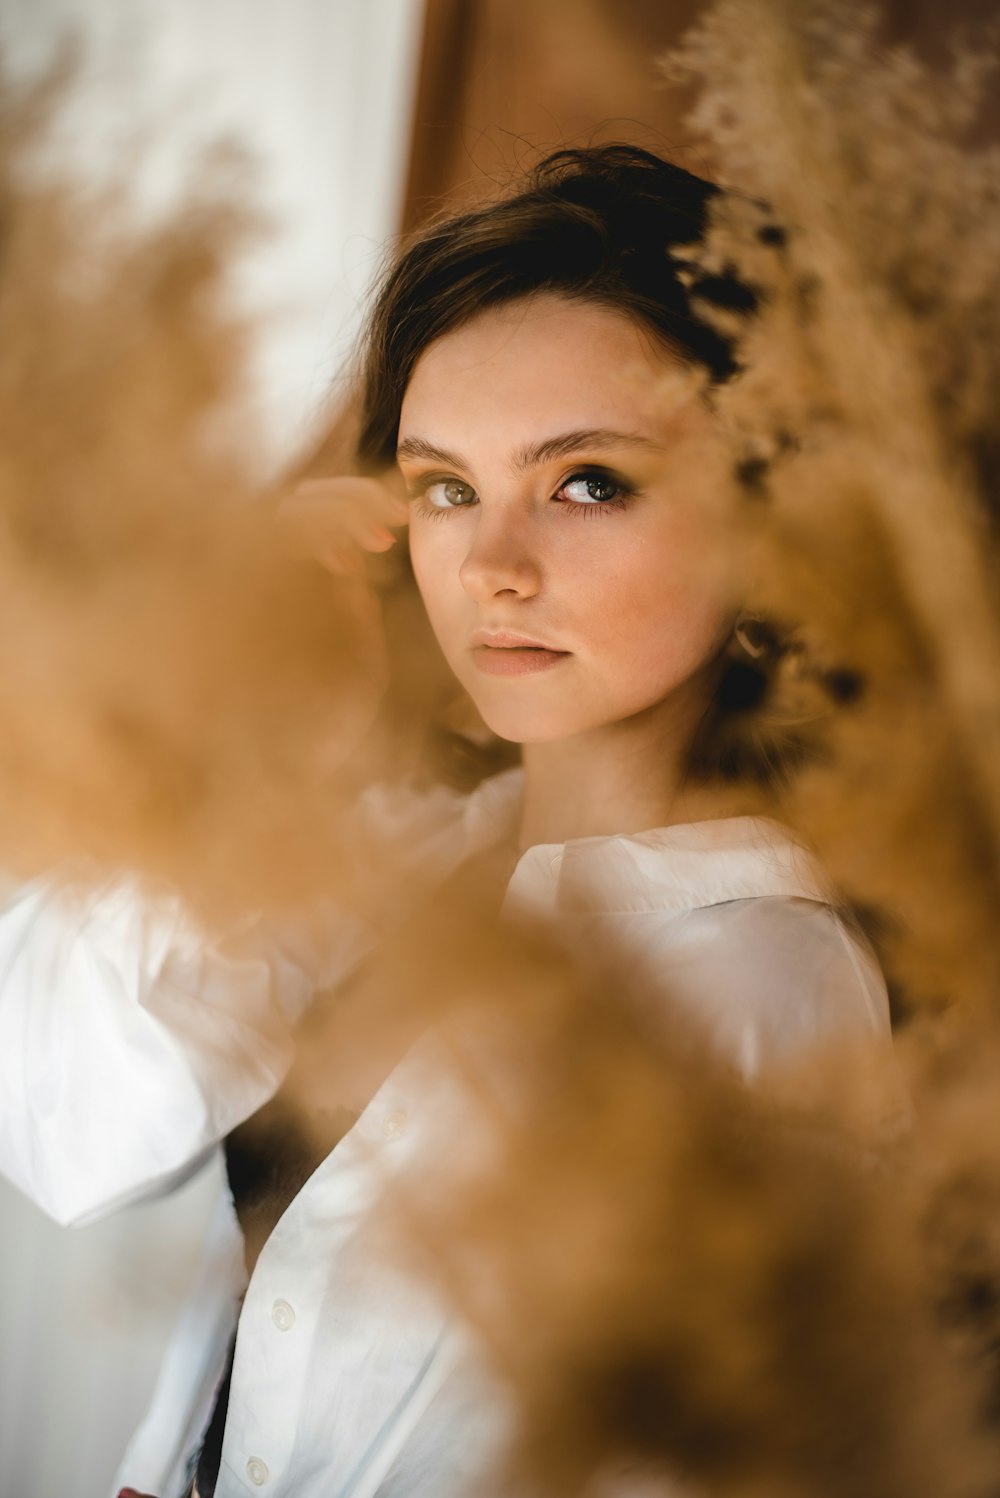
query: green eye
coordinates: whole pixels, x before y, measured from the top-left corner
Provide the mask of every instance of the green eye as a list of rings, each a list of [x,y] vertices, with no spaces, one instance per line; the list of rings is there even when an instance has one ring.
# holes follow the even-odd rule
[[[434,508],[443,509],[463,507],[474,502],[476,498],[475,491],[468,485],[456,479],[436,481],[428,485],[423,494],[425,501]]]

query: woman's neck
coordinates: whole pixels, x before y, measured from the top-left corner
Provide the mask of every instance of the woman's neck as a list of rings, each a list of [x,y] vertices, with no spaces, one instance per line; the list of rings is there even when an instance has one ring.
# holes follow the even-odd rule
[[[674,824],[741,814],[749,807],[745,792],[684,781],[683,748],[688,745],[704,702],[680,701],[674,693],[670,699],[626,720],[566,739],[523,745],[522,756],[525,774],[518,844],[520,851],[540,843],[562,843],[573,838],[635,833]]]

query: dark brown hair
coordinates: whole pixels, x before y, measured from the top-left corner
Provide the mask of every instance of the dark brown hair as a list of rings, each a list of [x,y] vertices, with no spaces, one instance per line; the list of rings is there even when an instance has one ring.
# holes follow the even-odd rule
[[[634,318],[681,358],[705,366],[714,380],[726,380],[737,368],[729,341],[697,317],[691,306],[693,296],[747,311],[755,305],[754,293],[732,276],[702,276],[683,257],[683,248],[703,236],[708,202],[721,188],[638,147],[620,144],[561,150],[541,160],[515,194],[432,224],[411,240],[385,275],[374,305],[365,342],[358,458],[365,467],[380,468],[393,463],[401,402],[417,359],[430,343],[484,309],[544,290],[605,304]]]

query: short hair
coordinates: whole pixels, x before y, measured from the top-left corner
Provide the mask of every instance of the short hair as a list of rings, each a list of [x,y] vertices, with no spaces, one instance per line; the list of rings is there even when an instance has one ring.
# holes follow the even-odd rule
[[[428,225],[408,243],[388,269],[377,292],[363,346],[358,461],[367,468],[386,467],[394,461],[401,403],[418,357],[433,341],[485,310],[544,290],[617,308],[647,329],[681,359],[704,366],[714,382],[726,381],[738,368],[731,341],[695,313],[695,297],[738,311],[753,311],[756,294],[732,274],[708,275],[684,257],[683,249],[704,236],[710,201],[724,189],[641,148],[621,143],[595,147],[557,150],[534,166],[517,192]]]

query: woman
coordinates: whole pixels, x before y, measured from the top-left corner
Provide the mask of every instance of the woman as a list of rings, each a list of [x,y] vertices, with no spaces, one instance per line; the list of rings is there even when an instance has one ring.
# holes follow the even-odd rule
[[[406,248],[383,282],[367,337],[359,460],[372,472],[396,465],[407,495],[412,570],[443,657],[494,735],[521,747],[521,763],[472,791],[375,787],[358,809],[362,828],[423,839],[428,876],[442,877],[482,851],[505,860],[506,903],[560,916],[578,893],[745,1078],[824,1037],[886,1033],[886,990],[871,953],[840,919],[819,869],[778,821],[741,813],[711,768],[704,741],[734,656],[757,653],[730,576],[711,543],[712,505],[727,477],[709,394],[736,369],[727,342],[693,314],[692,293],[747,307],[753,298],[733,281],[693,281],[682,250],[702,233],[713,186],[638,149],[611,147],[556,154],[511,197],[434,226]],[[240,1284],[233,1270],[233,1301],[206,1314],[200,1296],[165,1367],[154,1408],[122,1468],[122,1481],[167,1497],[265,1493],[423,1498],[477,1493],[514,1417],[449,1316],[432,1298],[383,1274],[366,1251],[365,1220],[386,1173],[419,1171],[444,1099],[419,1045],[369,1095],[346,1099],[318,1159],[269,1139],[265,1120],[294,1052],[293,1026],[316,988],[345,978],[376,934],[350,930],[322,968],[291,946],[207,943],[172,901],[139,900],[127,882],[81,896],[40,884],[21,892],[0,921],[2,1160],[11,1176],[62,1221],[79,1221],[179,1181],[223,1138],[251,1270],[232,1350]],[[372,550],[390,546],[400,503],[369,483],[363,517],[336,484],[310,489],[290,511],[336,569],[350,533]],[[234,1253],[223,1223],[218,1254]]]

